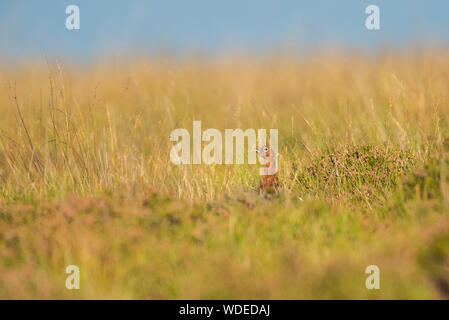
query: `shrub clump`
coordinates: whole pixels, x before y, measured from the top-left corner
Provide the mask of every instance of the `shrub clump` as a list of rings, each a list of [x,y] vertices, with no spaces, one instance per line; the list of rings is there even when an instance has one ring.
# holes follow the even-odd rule
[[[449,186],[449,174],[448,170],[449,166],[449,156],[445,153],[440,153],[436,156],[433,156],[429,158],[420,166],[416,168],[408,175],[403,180],[402,191],[404,200],[416,199],[419,200],[438,199],[442,198],[447,190],[447,186]]]
[[[391,190],[400,182],[400,178],[414,165],[413,157],[406,151],[394,149],[388,146],[377,146],[365,145],[361,146],[349,145],[349,146],[326,149],[320,156],[313,159],[311,165],[302,168],[297,176],[298,183],[303,187],[305,192],[313,193],[333,197],[346,197],[353,200],[372,199],[384,194],[385,190]]]

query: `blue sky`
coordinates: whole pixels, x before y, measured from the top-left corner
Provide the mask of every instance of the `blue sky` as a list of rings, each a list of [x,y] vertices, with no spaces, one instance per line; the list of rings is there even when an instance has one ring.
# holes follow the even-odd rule
[[[157,53],[163,50],[178,54],[202,53],[207,54],[220,54],[232,49],[254,53],[292,47],[301,50],[330,46],[346,48],[357,48],[372,51],[378,48],[399,47],[420,43],[449,44],[449,0],[420,1],[416,0],[316,0],[312,1],[290,0],[176,0],[123,0],[0,0],[0,57],[14,59],[53,57],[76,59],[89,59],[134,52]],[[365,27],[365,7],[371,4],[380,6],[381,31],[368,31]],[[65,7],[72,4],[79,6],[81,13],[81,29],[70,31],[65,28]]]

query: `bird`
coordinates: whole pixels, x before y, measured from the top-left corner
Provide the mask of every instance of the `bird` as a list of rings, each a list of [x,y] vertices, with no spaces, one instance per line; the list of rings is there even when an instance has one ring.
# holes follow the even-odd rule
[[[259,194],[266,193],[266,192],[271,193],[279,194],[280,184],[279,179],[277,175],[277,154],[268,146],[262,146],[255,150],[258,155],[263,161],[264,166],[261,170],[261,176],[259,184],[257,190]]]

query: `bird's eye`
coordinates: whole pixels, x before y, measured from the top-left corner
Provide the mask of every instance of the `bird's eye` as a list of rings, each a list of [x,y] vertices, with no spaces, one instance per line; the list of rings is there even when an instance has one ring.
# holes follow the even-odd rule
[[[264,147],[263,150],[265,152],[269,151],[268,150],[268,147]]]

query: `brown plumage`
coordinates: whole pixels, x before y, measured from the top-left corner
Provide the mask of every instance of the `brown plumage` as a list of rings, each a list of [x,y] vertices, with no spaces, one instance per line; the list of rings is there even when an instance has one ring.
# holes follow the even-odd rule
[[[261,177],[258,187],[258,193],[260,194],[264,192],[273,192],[276,194],[278,194],[280,186],[279,179],[276,174],[272,175],[268,175],[262,176]]]
[[[255,150],[261,158],[264,159],[265,164],[262,170],[261,174],[261,178],[257,189],[259,194],[260,194],[265,192],[279,194],[280,184],[279,179],[277,175],[277,167],[276,156],[273,150],[269,146],[265,146]]]

